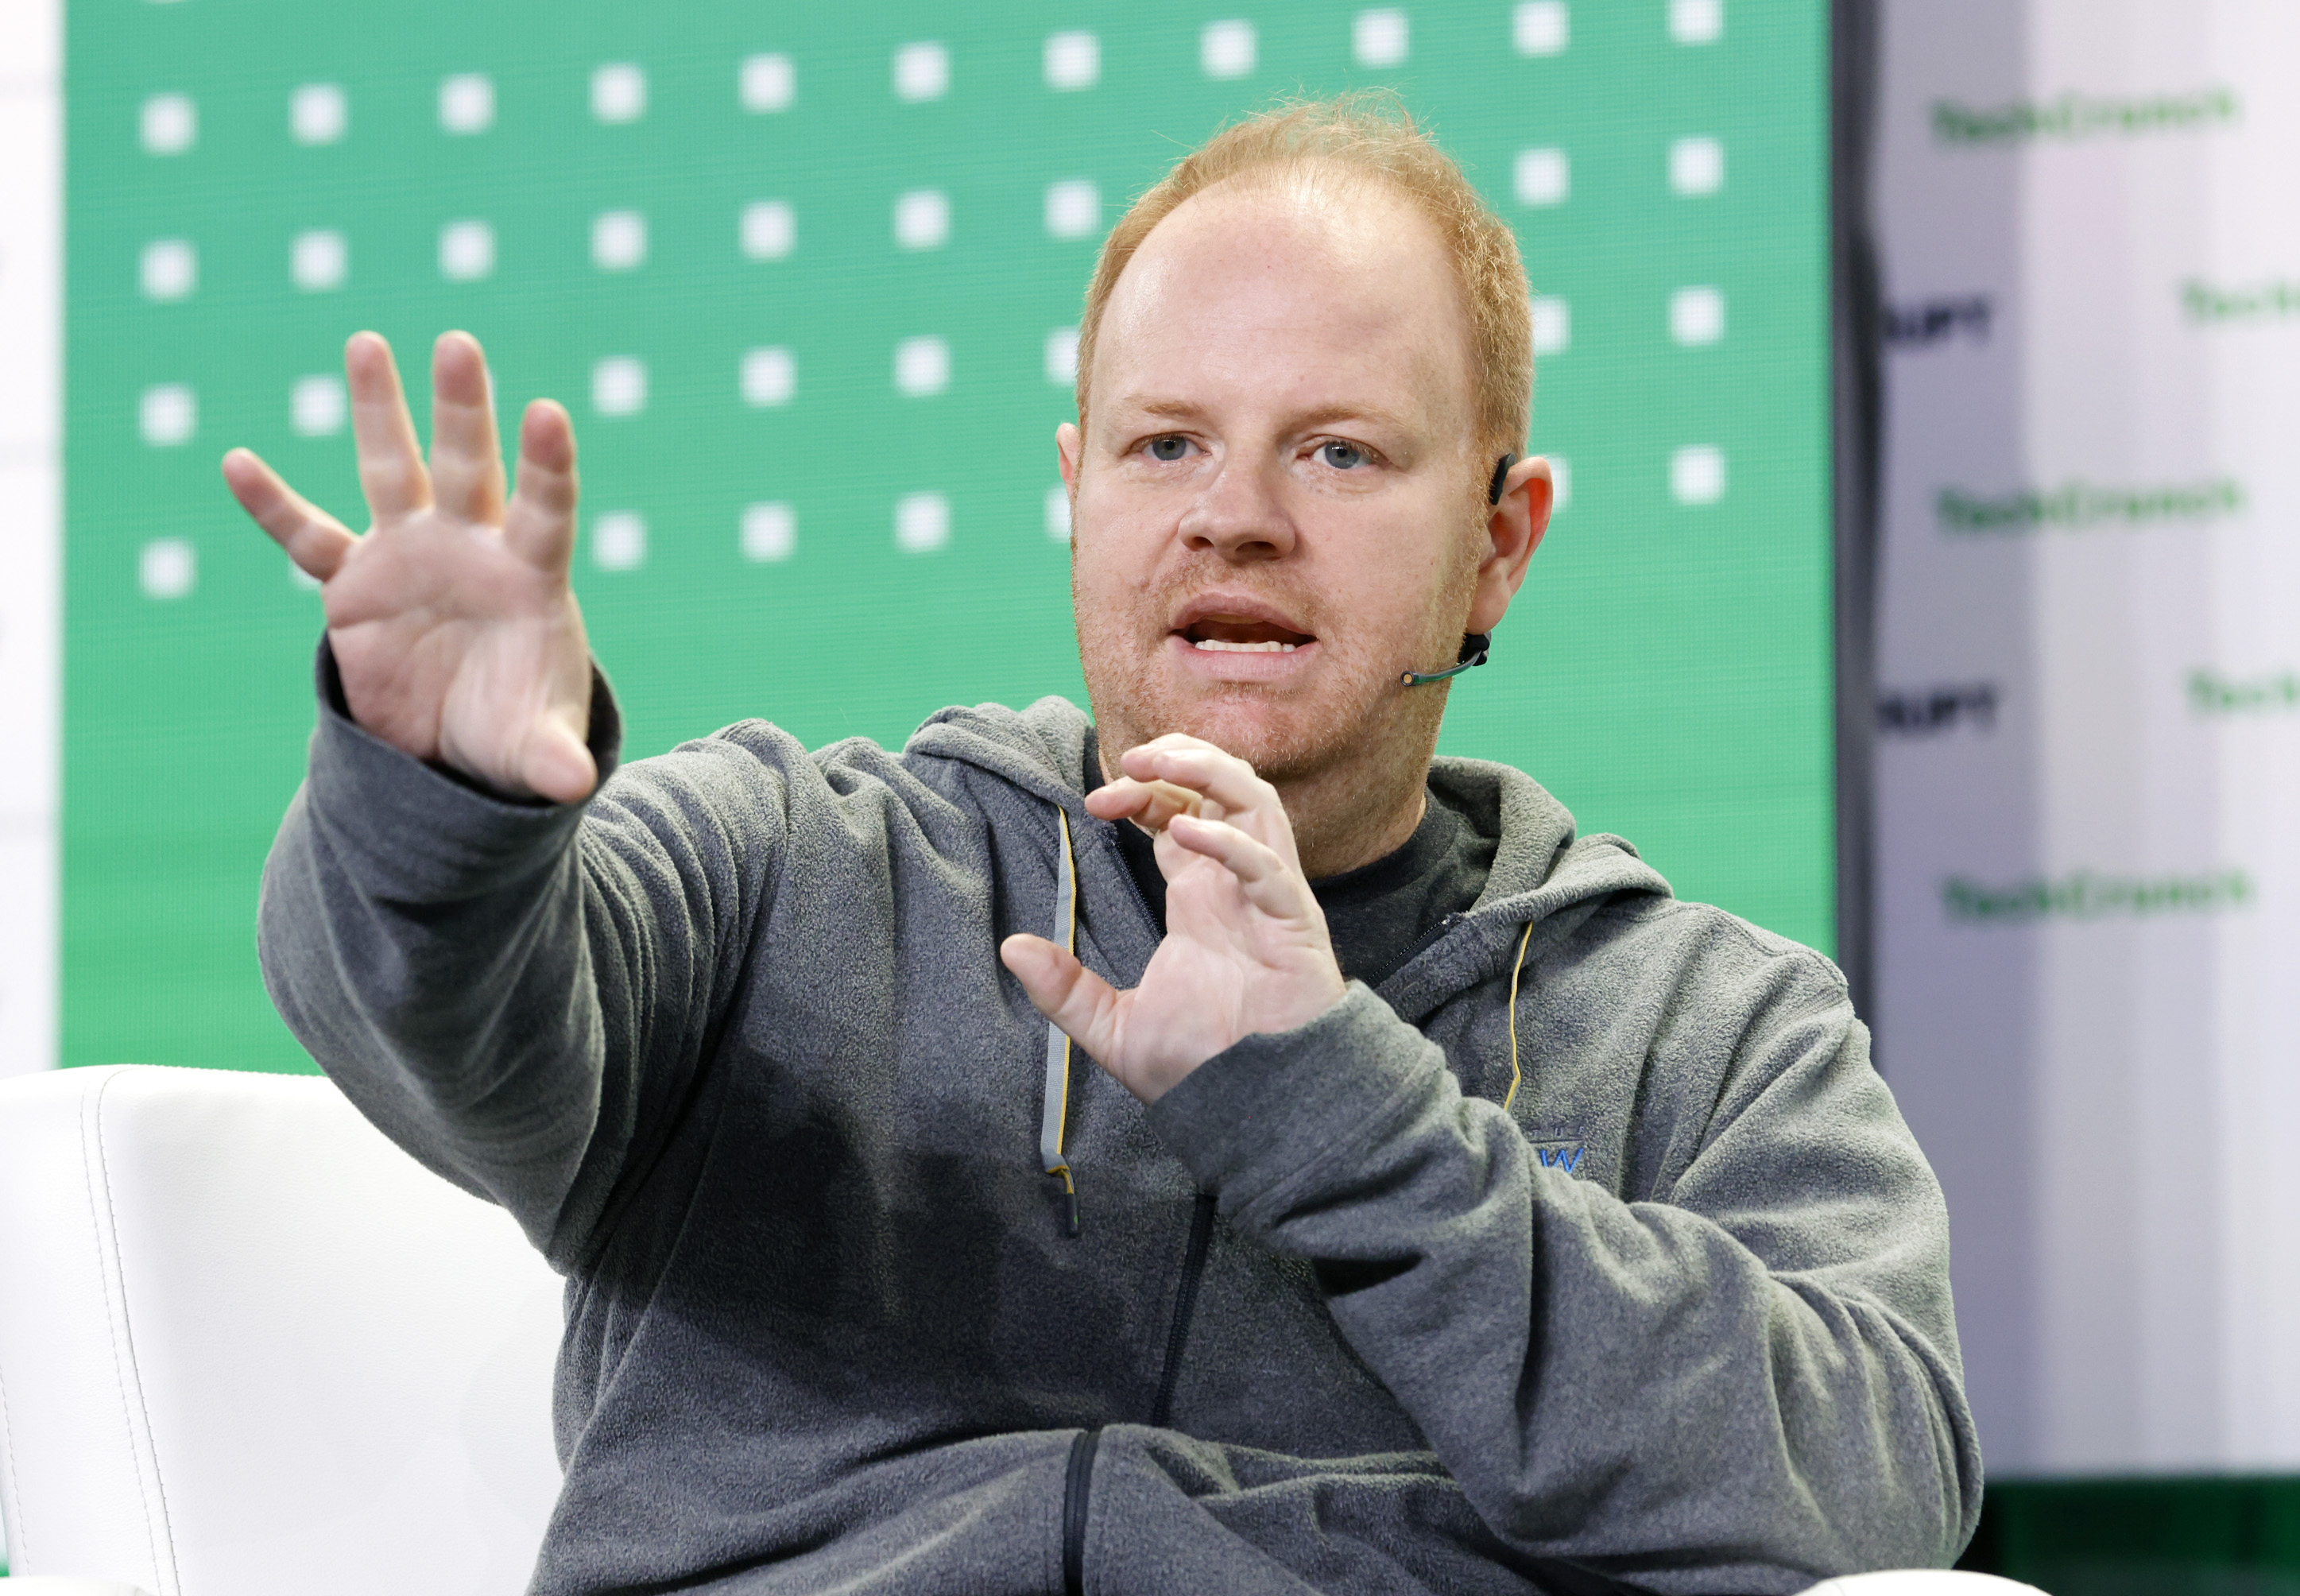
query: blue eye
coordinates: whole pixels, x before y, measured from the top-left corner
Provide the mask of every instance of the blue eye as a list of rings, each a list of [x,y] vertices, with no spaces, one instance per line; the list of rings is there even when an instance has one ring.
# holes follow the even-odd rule
[[[1152,439],[1147,447],[1152,457],[1162,462],[1174,462],[1183,458],[1188,446],[1187,439],[1178,437],[1167,436]]]
[[[1365,451],[1357,446],[1340,440],[1331,440],[1321,446],[1320,455],[1325,464],[1339,470],[1351,470],[1362,464],[1365,462]]]

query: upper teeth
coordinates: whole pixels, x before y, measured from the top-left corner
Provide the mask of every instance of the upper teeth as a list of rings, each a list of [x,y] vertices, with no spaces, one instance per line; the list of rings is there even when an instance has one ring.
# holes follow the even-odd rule
[[[1204,650],[1244,652],[1251,651],[1266,652],[1293,652],[1298,645],[1277,640],[1248,642],[1237,642],[1209,639],[1194,640],[1194,648]]]

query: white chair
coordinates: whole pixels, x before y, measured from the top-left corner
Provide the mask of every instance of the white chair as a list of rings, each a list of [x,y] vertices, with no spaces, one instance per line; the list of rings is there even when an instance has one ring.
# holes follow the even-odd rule
[[[0,1081],[0,1498],[14,1575],[0,1596],[495,1596],[523,1587],[559,1481],[548,1423],[549,1383],[560,1325],[558,1283],[504,1214],[437,1179],[381,1138],[324,1079],[118,1065]],[[1828,1581],[1812,1596],[2011,1596],[2033,1588],[1973,1575],[1896,1572]]]
[[[559,1283],[504,1214],[440,1181],[388,1143],[324,1079],[122,1065],[0,1081],[0,1496],[13,1575],[0,1592],[169,1596],[497,1595],[523,1589],[560,1480],[548,1424],[550,1383],[560,1327]]]

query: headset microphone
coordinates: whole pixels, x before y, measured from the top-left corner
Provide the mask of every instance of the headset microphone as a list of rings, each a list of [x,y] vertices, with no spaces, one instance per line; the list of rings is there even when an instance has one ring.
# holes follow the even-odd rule
[[[1404,672],[1401,673],[1401,685],[1409,688],[1446,681],[1469,670],[1488,664],[1491,643],[1490,633],[1465,634],[1459,652],[1457,664],[1447,669],[1433,673]],[[1489,484],[1488,503],[1498,506],[1508,472],[1517,460],[1515,454],[1506,453],[1498,459]]]

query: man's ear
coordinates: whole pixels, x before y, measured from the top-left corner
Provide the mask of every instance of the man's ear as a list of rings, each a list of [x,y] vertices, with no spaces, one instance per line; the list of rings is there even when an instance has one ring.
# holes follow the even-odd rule
[[[1503,489],[1487,521],[1488,547],[1479,569],[1466,631],[1475,633],[1489,632],[1499,623],[1525,578],[1528,565],[1546,531],[1554,503],[1554,480],[1549,462],[1535,455],[1517,463],[1504,476]]]
[[[1058,425],[1055,437],[1061,478],[1066,489],[1075,497],[1078,487],[1078,474],[1083,443],[1082,435],[1077,424],[1066,422]]]

